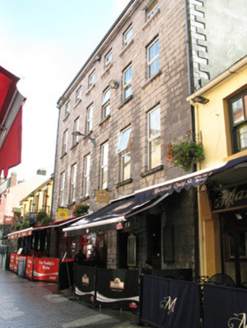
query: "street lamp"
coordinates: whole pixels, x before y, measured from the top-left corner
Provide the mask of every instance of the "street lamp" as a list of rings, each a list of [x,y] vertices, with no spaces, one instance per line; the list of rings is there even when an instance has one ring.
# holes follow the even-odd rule
[[[73,134],[71,135],[76,136],[82,136],[88,139],[93,143],[94,147],[96,146],[96,142],[94,138],[93,138],[88,135],[86,135],[78,131],[75,131],[71,133]]]

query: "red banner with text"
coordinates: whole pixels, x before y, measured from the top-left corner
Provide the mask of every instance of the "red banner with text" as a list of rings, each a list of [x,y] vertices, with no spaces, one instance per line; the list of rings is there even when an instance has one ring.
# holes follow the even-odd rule
[[[33,279],[36,280],[46,281],[57,282],[58,280],[59,259],[45,258],[35,258],[34,261],[34,266]]]

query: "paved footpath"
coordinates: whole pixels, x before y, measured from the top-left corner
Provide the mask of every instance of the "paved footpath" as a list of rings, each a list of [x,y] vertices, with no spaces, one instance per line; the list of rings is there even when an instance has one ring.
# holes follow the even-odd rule
[[[0,328],[73,328],[77,327],[96,328],[124,328],[131,327],[133,328],[138,326],[138,316],[124,311],[93,308],[82,301],[74,300],[73,295],[67,294],[55,294],[56,288],[55,284],[43,282],[33,282],[25,278],[21,278],[14,273],[0,269]]]

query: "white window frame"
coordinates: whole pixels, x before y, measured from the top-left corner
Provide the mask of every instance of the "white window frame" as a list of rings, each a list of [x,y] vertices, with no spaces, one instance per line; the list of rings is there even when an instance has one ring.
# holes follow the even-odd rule
[[[93,104],[91,104],[91,105],[87,107],[86,120],[86,134],[90,133],[92,131],[93,117]]]
[[[128,27],[123,34],[123,44],[125,48],[132,40],[133,38],[133,27],[132,25]]]
[[[102,110],[102,119],[104,119],[110,115],[110,103],[111,89],[109,86],[103,93]]]
[[[244,90],[244,91],[240,93],[228,101],[229,112],[230,118],[231,133],[232,143],[232,147],[233,153],[235,153],[246,150],[247,148],[247,90]]]
[[[76,163],[71,166],[71,183],[70,194],[71,202],[75,202],[76,198],[76,183],[77,167],[77,163]]]
[[[152,78],[154,75],[158,73],[160,69],[159,60],[159,50],[158,52],[154,57],[150,58],[150,53],[151,49],[156,43],[157,42],[159,43],[159,38],[156,38],[152,43],[148,45],[147,50],[147,67],[148,79]],[[154,63],[155,67],[155,71],[152,73],[151,71],[151,67]],[[159,46],[159,44],[157,45]]]
[[[65,172],[62,172],[60,176],[60,200],[59,202],[61,207],[63,207],[65,204]]]
[[[112,56],[113,58],[112,50],[110,50],[105,56],[105,69],[107,69],[112,63]]]
[[[154,0],[154,2],[153,0],[147,8],[146,11],[146,16],[147,20],[150,20],[156,13],[157,12],[159,11],[158,0]]]
[[[129,98],[132,94],[132,65],[129,65],[123,72],[123,99],[125,100]],[[131,78],[127,80],[127,75],[130,70],[131,70]],[[130,94],[127,93],[130,91]]]
[[[101,184],[100,182],[101,188],[102,189],[106,189],[108,184],[108,150],[109,146],[108,141],[101,146],[101,173],[100,178]],[[104,178],[104,177],[106,177],[105,181]]]
[[[76,103],[80,102],[82,98],[82,87],[80,86],[76,91]]]
[[[64,130],[63,137],[62,152],[62,156],[66,154],[67,152],[67,146],[68,134],[68,130],[66,130],[65,132]]]
[[[73,132],[79,132],[79,117],[74,121]],[[77,144],[78,144],[79,140],[79,136],[77,135],[73,135],[73,144],[72,144],[73,146]]]
[[[148,168],[151,169],[155,168],[156,167],[161,164],[161,153],[160,156],[159,163],[155,164],[157,165],[152,165],[152,158],[151,153],[152,147],[154,142],[159,140],[160,143],[161,130],[160,125],[160,106],[156,106],[156,107],[149,111],[148,114]],[[152,116],[151,115],[158,110],[159,112],[159,129],[157,133],[152,135],[151,132],[151,120]]]
[[[88,82],[88,88],[90,88],[94,86],[95,84],[95,79],[96,75],[95,70],[89,75]]]
[[[89,196],[90,194],[90,170],[91,156],[89,153],[88,155],[84,157],[84,189],[84,196]]]
[[[70,108],[71,104],[69,100],[67,103],[66,101],[65,108],[65,115],[66,117],[69,113],[70,115]]]
[[[117,153],[119,154],[120,158],[120,181],[122,181],[126,180],[130,178],[130,171],[131,167],[129,167],[129,175],[126,175],[126,174],[128,170],[126,172],[125,162],[126,164],[126,158],[129,157],[129,163],[131,160],[130,141],[131,127],[129,127],[124,130],[121,133],[119,140],[118,148],[117,149]]]

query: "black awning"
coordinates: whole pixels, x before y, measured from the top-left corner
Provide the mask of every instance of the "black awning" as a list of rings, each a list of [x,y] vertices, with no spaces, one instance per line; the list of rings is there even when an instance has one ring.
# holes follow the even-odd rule
[[[135,195],[135,199],[137,202],[141,202],[152,199],[160,195],[161,196],[167,194],[171,195],[175,191],[179,193],[184,189],[188,190],[191,186],[196,187],[204,183],[208,180],[213,181],[211,180],[215,177],[216,180],[220,181],[217,177],[224,173],[221,178],[221,182],[227,181],[228,180],[235,183],[237,182],[237,169],[239,165],[239,179],[243,178],[242,179],[246,178],[247,174],[247,156],[244,156],[222,163],[217,166],[194,172],[190,174],[155,185],[149,187],[141,190],[136,191]],[[241,164],[244,171],[243,171],[240,171]],[[245,175],[241,174],[244,172]]]
[[[110,204],[102,208],[96,212],[85,216],[80,220],[66,228],[63,229],[64,232],[68,232],[73,231],[104,225],[123,222],[126,221],[126,217],[129,217],[147,209],[152,206],[154,206],[164,198],[158,197],[158,200],[154,199],[143,202],[137,202],[134,194],[129,196],[112,201]]]

